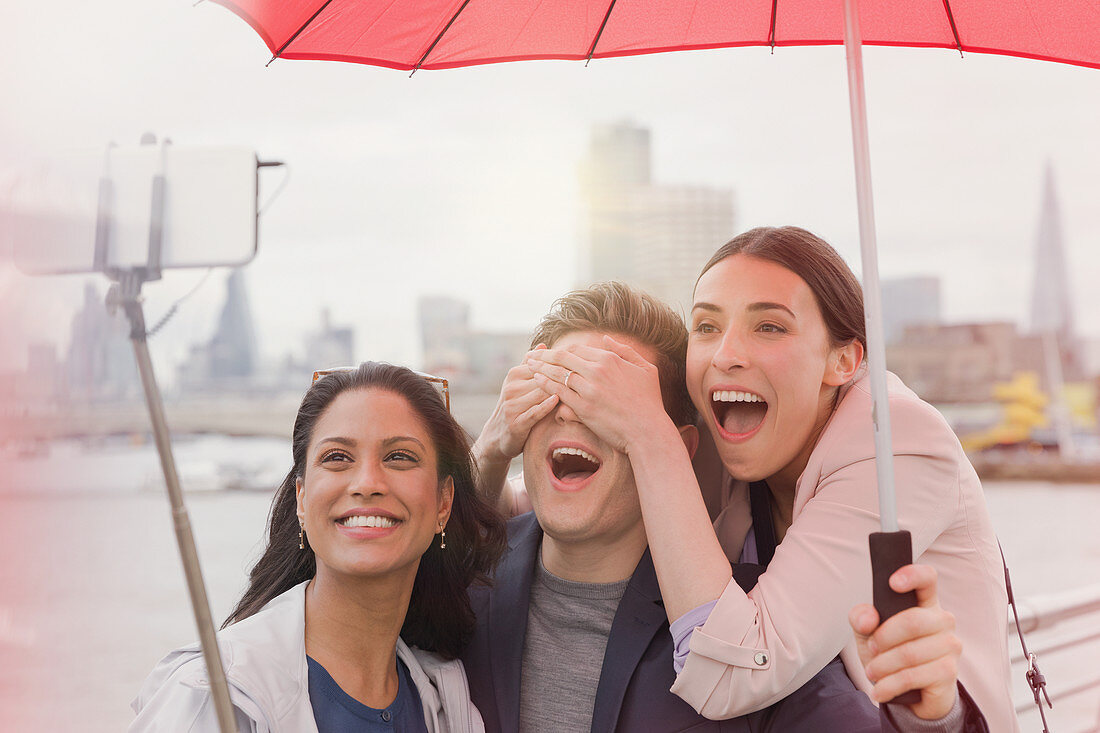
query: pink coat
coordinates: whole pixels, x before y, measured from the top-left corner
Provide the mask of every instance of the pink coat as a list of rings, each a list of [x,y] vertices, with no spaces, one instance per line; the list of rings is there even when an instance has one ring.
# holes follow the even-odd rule
[[[708,718],[727,718],[765,707],[794,691],[839,653],[851,678],[861,689],[870,690],[848,622],[848,610],[858,603],[871,601],[871,579],[867,535],[879,529],[868,377],[864,376],[847,387],[797,483],[792,524],[755,589],[747,595],[732,581],[703,625],[692,634],[688,659],[671,690]],[[940,605],[954,614],[963,648],[959,677],[988,719],[991,731],[1019,731],[1010,693],[1007,642],[1007,597],[999,550],[979,480],[952,431],[942,416],[890,373],[888,381],[900,527],[912,532],[915,558],[937,569]],[[746,484],[730,480],[715,527],[727,555],[737,559],[749,527]]]

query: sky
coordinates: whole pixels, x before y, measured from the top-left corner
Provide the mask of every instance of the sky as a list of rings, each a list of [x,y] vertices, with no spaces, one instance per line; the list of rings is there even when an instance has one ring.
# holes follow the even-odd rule
[[[733,188],[737,231],[760,225],[799,224],[825,237],[859,270],[858,237],[844,50],[838,47],[694,51],[582,63],[545,60],[415,74],[337,62],[276,61],[247,23],[209,2],[121,0],[97,4],[60,0],[50,3],[3,3],[0,24],[8,30],[0,81],[0,198],[16,196],[27,182],[101,155],[108,141],[132,145],[147,130],[181,145],[245,145],[288,168],[263,172],[260,196],[266,202],[285,174],[290,178],[261,216],[258,254],[245,273],[263,355],[304,359],[302,337],[329,307],[334,322],[356,328],[358,357],[413,363],[418,359],[415,302],[420,294],[448,294],[470,301],[475,328],[529,330],[555,297],[574,286],[581,226],[577,173],[593,125],[626,120],[651,129],[655,180]],[[1100,337],[1100,114],[1100,70],[946,50],[864,49],[876,216],[882,276],[935,275],[942,279],[945,317],[950,321],[1026,318],[1044,169],[1053,166],[1080,332]],[[81,300],[87,278],[27,278],[0,261],[0,305],[5,343],[52,340],[64,348],[73,309]],[[151,344],[162,374],[214,329],[226,273],[211,275]],[[202,271],[179,271],[145,287],[147,318],[151,323],[200,281]],[[20,368],[25,349],[4,348],[0,366]]]

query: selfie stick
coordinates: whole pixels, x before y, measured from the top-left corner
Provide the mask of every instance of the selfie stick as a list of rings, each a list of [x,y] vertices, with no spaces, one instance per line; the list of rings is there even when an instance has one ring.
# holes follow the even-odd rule
[[[235,733],[237,729],[196,547],[173,456],[169,431],[147,344],[147,334],[142,306],[141,289],[143,283],[160,279],[165,197],[164,144],[162,143],[161,169],[153,178],[148,265],[128,268],[112,268],[107,265],[113,194],[108,169],[100,183],[95,245],[95,264],[115,283],[106,297],[109,310],[121,305],[130,322],[130,334],[149,412],[155,441],[170,501],[175,532],[198,630],[209,682],[221,733]],[[142,144],[150,144],[156,141],[143,137]]]
[[[845,0],[845,41],[849,86],[865,305],[866,335],[871,386],[876,471],[880,512],[881,531],[869,535],[874,605],[879,614],[880,624],[898,612],[917,605],[916,592],[897,593],[889,587],[889,578],[899,568],[912,563],[912,540],[909,531],[899,530],[897,522],[893,458],[886,379],[885,354],[869,156],[869,149],[857,0]],[[920,691],[909,690],[889,702],[911,705],[920,702]]]

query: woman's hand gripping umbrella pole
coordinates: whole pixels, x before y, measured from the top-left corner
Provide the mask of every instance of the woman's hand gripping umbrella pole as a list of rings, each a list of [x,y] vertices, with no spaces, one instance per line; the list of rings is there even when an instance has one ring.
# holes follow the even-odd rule
[[[918,605],[915,591],[899,593],[890,588],[889,579],[897,569],[912,563],[912,539],[909,532],[898,528],[895,490],[893,458],[886,379],[884,340],[871,181],[862,58],[857,0],[845,0],[845,43],[848,72],[858,210],[869,369],[871,385],[877,487],[882,531],[870,534],[869,540],[873,585],[873,602],[882,623],[897,613]],[[920,703],[920,692],[912,690],[898,696],[891,702],[912,705]]]

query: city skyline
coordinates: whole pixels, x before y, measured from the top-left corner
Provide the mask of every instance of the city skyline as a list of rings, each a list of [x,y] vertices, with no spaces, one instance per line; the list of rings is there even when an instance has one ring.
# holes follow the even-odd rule
[[[410,362],[417,360],[416,298],[435,293],[467,299],[475,329],[529,329],[554,299],[574,285],[580,224],[578,170],[592,125],[627,120],[651,130],[654,180],[736,191],[738,229],[764,224],[798,224],[826,237],[858,271],[855,205],[843,48],[730,49],[599,61],[590,65],[532,62],[415,75],[338,63],[278,61],[265,69],[269,54],[247,25],[214,4],[118,2],[102,9],[73,2],[5,7],[7,25],[20,28],[8,51],[18,62],[0,69],[0,89],[13,103],[0,118],[0,198],[10,195],[34,171],[82,152],[99,162],[107,142],[133,143],[148,129],[182,144],[241,144],[288,163],[288,184],[260,218],[260,253],[246,271],[264,359],[296,350],[326,304],[371,357]],[[1100,268],[1099,182],[1100,76],[1092,69],[939,50],[868,48],[865,53],[873,173],[882,276],[931,275],[941,278],[944,316],[949,321],[1024,320],[1028,308],[1045,164],[1051,160],[1062,201],[1063,238],[1082,335],[1100,336],[1100,291],[1089,285]],[[81,280],[31,281],[0,265],[0,306],[24,347],[1,358],[25,364],[27,343],[45,334],[62,343],[72,309],[80,303]],[[186,357],[188,345],[210,337],[221,296],[217,275],[203,286],[151,345],[155,361],[166,368]],[[145,288],[148,316],[153,322],[200,279],[201,272],[179,272]],[[265,204],[284,172],[264,172],[260,195]],[[95,53],[83,53],[88,38],[98,38]]]
[[[591,224],[593,218],[608,215],[608,197],[593,202],[585,187],[596,183],[609,187],[612,204],[622,209],[616,215],[655,203],[660,213],[639,219],[624,230],[625,242],[609,242],[612,248],[619,245],[633,248],[653,240],[666,249],[680,240],[675,231],[675,220],[662,237],[645,237],[642,224],[653,218],[678,218],[674,215],[683,202],[662,200],[677,197],[686,190],[693,198],[701,194],[712,199],[728,198],[730,207],[728,214],[732,220],[735,191],[689,185],[665,186],[651,180],[650,130],[631,122],[619,122],[593,126],[588,156],[580,167],[580,221]],[[1029,310],[1015,318],[959,319],[943,308],[943,278],[925,274],[885,277],[882,284],[884,301],[887,305],[886,326],[888,342],[898,339],[907,324],[976,325],[986,323],[1011,322],[1024,331],[1035,325],[1038,305],[1058,296],[1057,318],[1075,320],[1071,288],[1063,286],[1038,287],[1045,277],[1063,282],[1067,275],[1061,230],[1062,225],[1054,173],[1048,164],[1044,172],[1038,230],[1033,240],[1031,258],[1038,265],[1026,287],[1031,296]],[[161,355],[162,380],[172,388],[188,365],[209,360],[215,351],[228,349],[248,363],[241,374],[254,375],[266,370],[269,377],[274,364],[288,360],[304,363],[312,358],[310,354],[294,354],[296,342],[318,343],[311,325],[296,336],[278,341],[276,345],[266,344],[256,335],[268,325],[260,313],[245,325],[240,323],[242,309],[247,309],[248,266],[241,268],[216,268],[227,289],[229,300],[211,309],[210,304],[223,300],[216,285],[206,285],[207,302],[188,318],[191,339],[174,343],[174,358]],[[665,284],[654,267],[645,265],[636,257],[628,257],[622,262],[599,262],[592,250],[593,246],[600,247],[599,232],[581,231],[574,242],[579,275],[565,288],[582,287],[592,280],[592,274],[612,276],[615,268],[635,285],[646,288],[684,310],[685,305],[660,287]],[[460,305],[463,328],[483,334],[522,334],[533,330],[535,319],[528,326],[510,327],[483,322],[474,316],[472,299],[437,292],[417,295],[417,303],[432,299]],[[58,353],[71,352],[74,328],[56,337],[29,341],[26,345],[27,358],[33,360],[34,351],[48,344]],[[606,167],[612,161],[626,172],[618,184],[626,186],[626,193],[616,192],[606,170],[599,174],[600,161],[593,158],[593,149],[602,145],[609,157],[601,163]],[[425,324],[421,318],[415,338],[421,349],[408,358],[378,357],[423,366],[439,356],[428,355],[424,332]],[[81,302],[70,310],[69,318],[90,310],[89,292],[98,292],[102,277],[81,278]],[[357,326],[353,323],[346,328],[348,345],[337,349],[337,353],[351,355]],[[331,317],[331,303],[321,300],[317,310],[326,324]],[[147,296],[152,303],[157,303],[158,281],[148,285]],[[207,277],[195,273],[167,272],[167,278]],[[226,333],[228,327],[240,336],[241,343],[233,347]],[[624,146],[615,142],[615,135],[623,136],[624,131],[635,138]],[[1085,339],[1099,345],[1100,339],[1085,333]],[[199,365],[200,373],[210,372],[210,365]],[[375,341],[385,349],[392,345],[382,341]],[[1097,361],[1095,344],[1091,361]],[[147,309],[147,320],[156,316]],[[684,260],[690,253],[686,253],[675,258]],[[593,213],[584,213],[586,204]],[[1044,258],[1044,249],[1053,253]],[[231,368],[223,365],[222,373]],[[70,277],[70,285],[78,280]],[[655,254],[641,248],[648,255]]]

